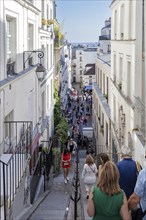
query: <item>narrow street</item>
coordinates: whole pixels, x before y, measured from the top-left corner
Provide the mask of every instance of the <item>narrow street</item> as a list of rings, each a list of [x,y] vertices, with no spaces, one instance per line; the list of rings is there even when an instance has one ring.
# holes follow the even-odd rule
[[[32,210],[27,213],[23,216],[24,219],[35,220],[70,220],[74,220],[75,218],[74,214],[75,206],[75,202],[71,198],[75,198],[75,190],[74,183],[76,171],[77,161],[76,154],[73,157],[69,174],[69,182],[65,185],[63,176],[62,169],[59,175],[54,178],[49,191],[41,201],[32,207]],[[74,99],[68,103],[68,114],[69,114],[68,118],[72,117],[72,123],[69,123],[69,129],[70,135],[76,142],[78,139],[76,135],[74,135],[73,126],[77,125],[77,117],[80,119],[78,127],[78,132],[82,134],[82,129],[85,127],[92,127],[92,119],[91,115],[92,111],[91,106],[88,111],[90,114],[90,118],[87,123],[83,123],[82,118],[86,116],[86,109],[89,104],[88,100],[80,98],[78,103],[77,99]],[[78,168],[79,181],[78,196],[79,200],[77,203],[77,217],[76,219],[81,220],[88,220],[92,219],[88,216],[86,209],[87,209],[87,204],[86,193],[84,184],[83,180],[81,176],[82,171],[86,156],[86,149],[81,145],[78,152],[79,159]],[[75,90],[78,91],[78,97],[81,97],[81,90],[78,85],[74,85]],[[84,110],[77,116],[77,110],[78,114],[82,108]],[[79,111],[76,109],[79,105]],[[72,110],[75,109],[75,111]]]

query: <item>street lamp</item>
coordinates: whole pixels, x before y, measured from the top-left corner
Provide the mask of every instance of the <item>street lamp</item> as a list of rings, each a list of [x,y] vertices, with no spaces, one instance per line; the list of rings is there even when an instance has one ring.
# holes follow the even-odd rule
[[[40,61],[36,69],[36,74],[39,81],[42,81],[43,80],[45,76],[45,72],[46,70],[43,65],[42,66],[41,60],[44,56],[44,52],[42,51],[24,51],[23,54],[23,70],[25,70],[25,67],[26,63],[29,59],[33,53],[38,53],[38,57],[40,60]],[[25,55],[26,53],[30,53],[28,57],[25,59]]]

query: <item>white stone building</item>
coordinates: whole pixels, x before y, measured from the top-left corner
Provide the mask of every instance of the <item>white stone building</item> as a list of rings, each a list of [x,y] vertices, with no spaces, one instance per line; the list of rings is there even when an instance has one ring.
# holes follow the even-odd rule
[[[39,151],[38,147],[41,143],[41,141],[48,141],[54,132],[54,118],[53,111],[54,107],[53,90],[54,52],[54,30],[53,25],[48,22],[54,18],[54,1],[50,0],[41,1],[23,0],[5,0],[0,2],[0,47],[1,51],[0,60],[0,155],[3,159],[3,153],[13,154],[18,146],[22,146],[22,137],[30,124],[31,124],[32,138],[32,147],[30,150],[27,144],[27,136],[25,136],[25,145],[27,148],[28,159],[31,154],[31,170],[35,167],[39,155]],[[46,70],[45,75],[41,81],[39,81],[36,75],[36,68],[40,61]],[[19,185],[25,169],[27,168],[24,166],[22,170],[18,170],[19,175],[15,172],[15,176],[17,175],[18,180],[13,191],[14,196]],[[15,214],[16,216],[23,207],[15,209]],[[1,207],[1,217],[3,220],[3,201]],[[22,159],[26,166],[26,157],[24,153]],[[15,198],[9,194],[7,194],[9,201]],[[8,187],[11,183],[11,179],[8,179]],[[41,53],[42,59],[37,58]],[[11,208],[11,201],[9,207]],[[23,194],[21,198],[23,199]]]
[[[94,146],[96,146],[95,150],[97,155],[103,152],[108,153],[111,157],[111,153],[110,132],[110,125],[111,127],[110,120],[110,109],[109,105],[110,93],[110,73],[111,69],[110,62],[110,54],[104,54],[106,55],[98,56],[96,59],[95,67],[96,77],[96,81],[92,86],[92,96],[93,100],[92,111],[92,124],[94,132]]]
[[[71,53],[72,55],[71,51],[71,47],[67,42],[62,46],[61,53],[61,88],[60,86],[61,90],[60,95],[61,98],[62,110],[65,110],[68,98],[68,89],[71,89],[72,85],[71,87]]]
[[[146,18],[145,14],[146,10],[145,1],[125,1],[113,0],[110,6],[112,11],[111,26],[111,71],[112,84],[111,85],[111,99],[110,103],[111,109],[112,139],[112,144],[116,147],[116,151],[119,152],[122,144],[125,144],[131,146],[133,153],[134,158],[140,162],[143,167],[145,163],[145,159],[146,123],[145,107],[146,101],[146,84],[145,77],[146,79],[145,62],[145,39],[144,35],[146,26],[145,25]]]
[[[72,48],[73,53],[72,58],[72,82],[81,83],[83,82],[83,76],[86,64],[93,63],[95,63],[95,61],[97,54],[97,49],[95,48]]]
[[[111,52],[111,41],[110,43],[111,37],[111,16],[110,18],[105,20],[105,25],[101,30],[101,35],[99,36],[99,40],[97,48],[97,51],[98,55],[106,54]]]
[[[90,64],[90,63],[86,65],[85,68],[84,72],[83,73],[83,78],[82,82],[83,88],[86,86],[91,86],[88,88],[92,88],[92,84],[95,82],[96,82],[95,67],[95,62],[94,64]]]

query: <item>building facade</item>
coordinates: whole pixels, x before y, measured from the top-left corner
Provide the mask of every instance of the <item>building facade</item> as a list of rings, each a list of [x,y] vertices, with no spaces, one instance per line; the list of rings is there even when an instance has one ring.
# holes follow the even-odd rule
[[[72,82],[81,83],[83,83],[83,75],[85,70],[85,66],[90,63],[95,63],[95,61],[97,54],[97,49],[95,48],[82,48],[74,47],[76,48],[72,48]]]
[[[145,121],[145,98],[146,100],[145,91],[145,59],[144,55],[145,51],[145,46],[144,48],[145,40],[144,36],[145,30],[145,1],[122,1],[114,0],[111,4],[112,15],[111,24],[112,27],[111,32],[111,77],[112,81],[111,88],[111,98],[110,107],[111,105],[112,142],[116,147],[117,153],[120,149],[121,145],[125,144],[130,146],[133,151],[134,159],[138,160],[143,167],[145,164],[145,144],[146,136],[145,129],[146,125]]]
[[[0,148],[1,164],[0,169],[2,169],[2,165],[10,165],[11,161],[15,159],[14,175],[7,179],[9,188],[13,181],[11,178],[15,178],[15,186],[12,192],[8,189],[7,195],[3,195],[3,190],[5,186],[3,184],[3,180],[1,177],[1,198],[7,197],[10,202],[9,208],[12,209],[12,201],[15,201],[16,195],[21,182],[23,185],[22,176],[24,179],[24,172],[30,165],[30,175],[36,166],[39,155],[39,146],[42,141],[48,141],[54,132],[54,116],[53,112],[54,108],[53,87],[54,55],[54,26],[52,22],[54,18],[54,9],[55,11],[54,1],[50,0],[40,1],[34,1],[30,0],[26,1],[5,0],[0,2],[0,31],[1,35],[0,42],[1,53],[0,62],[0,132]],[[45,73],[40,80],[35,73],[38,66],[43,66],[46,70],[42,72],[38,74]],[[2,200],[1,205],[1,218],[4,219],[5,214],[9,215],[9,213],[3,213],[5,205],[3,198]],[[16,216],[21,211],[17,208],[14,212]],[[21,160],[16,157],[21,154],[22,156]],[[11,156],[9,160],[3,159],[3,158]],[[23,161],[23,166],[19,166],[17,165]],[[13,158],[13,154],[18,155]],[[21,199],[24,199],[23,193],[22,195]],[[21,207],[22,211],[25,207]]]

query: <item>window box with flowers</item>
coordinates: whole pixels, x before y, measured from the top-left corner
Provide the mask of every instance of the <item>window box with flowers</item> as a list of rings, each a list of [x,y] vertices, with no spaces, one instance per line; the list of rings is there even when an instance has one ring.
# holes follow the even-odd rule
[[[44,18],[42,18],[42,23],[43,27],[45,25],[47,25],[47,20]]]
[[[49,19],[48,21],[47,19],[47,26],[54,24],[54,20],[53,19]]]

